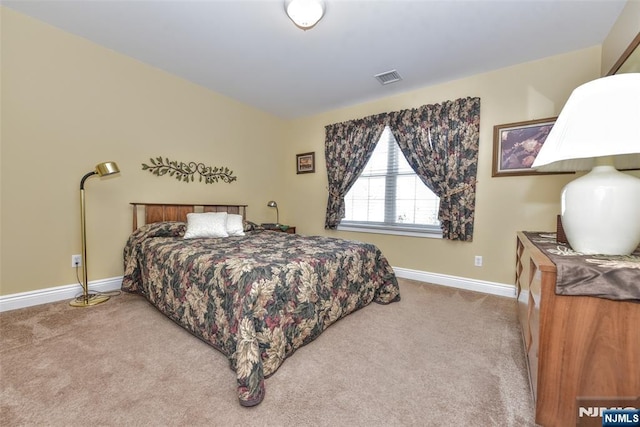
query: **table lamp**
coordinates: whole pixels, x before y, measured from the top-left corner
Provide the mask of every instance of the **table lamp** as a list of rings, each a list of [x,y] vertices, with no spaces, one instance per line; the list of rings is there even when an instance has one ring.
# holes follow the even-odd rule
[[[532,166],[539,171],[591,171],[566,185],[561,193],[561,212],[562,224],[568,243],[574,251],[586,254],[629,255],[640,245],[640,179],[618,170],[640,168],[640,73],[627,73],[600,78],[582,85],[574,90],[561,112]]]

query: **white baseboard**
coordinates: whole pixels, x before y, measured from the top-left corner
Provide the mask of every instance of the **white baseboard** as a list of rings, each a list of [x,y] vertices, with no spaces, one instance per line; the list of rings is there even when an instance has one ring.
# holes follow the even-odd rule
[[[510,285],[497,283],[441,274],[408,269],[397,267],[393,267],[397,277],[420,281],[440,285],[458,288],[485,293],[513,298],[516,296],[516,290],[514,286]]]
[[[421,271],[394,267],[394,271],[398,277],[440,285],[475,291],[490,294],[515,298],[515,286],[497,283]],[[81,293],[81,285],[74,284],[4,296],[0,296],[0,312],[8,311],[63,300],[71,300]],[[117,291],[121,288],[122,276],[93,281],[89,283],[90,290],[101,292]]]
[[[82,286],[79,284],[73,284],[33,291],[4,296],[0,296],[0,312],[8,311],[63,300],[71,300],[82,293]],[[98,280],[89,282],[89,289],[93,291],[102,292],[107,292],[120,290],[122,282],[122,276]]]

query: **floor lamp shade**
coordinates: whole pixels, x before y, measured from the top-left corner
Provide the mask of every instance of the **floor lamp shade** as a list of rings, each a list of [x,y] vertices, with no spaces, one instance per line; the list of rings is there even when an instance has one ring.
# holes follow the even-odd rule
[[[585,175],[567,184],[561,193],[561,204],[562,224],[569,244],[575,251],[587,254],[628,255],[640,245],[640,179],[617,169],[640,169],[640,73],[629,73],[600,78],[576,88],[565,105],[532,166],[541,171],[591,171]]]
[[[83,279],[82,283],[83,293],[79,296],[70,302],[70,305],[76,307],[84,307],[96,305],[108,300],[109,296],[89,292],[88,285],[88,268],[86,236],[86,220],[85,197],[85,181],[89,178],[96,175],[101,177],[118,173],[119,169],[115,162],[105,162],[97,165],[94,170],[84,175],[81,180],[80,187],[81,230],[82,250],[82,261]]]
[[[96,166],[96,173],[100,176],[104,176],[114,174],[119,172],[119,168],[115,162],[103,162],[105,163],[101,163]]]

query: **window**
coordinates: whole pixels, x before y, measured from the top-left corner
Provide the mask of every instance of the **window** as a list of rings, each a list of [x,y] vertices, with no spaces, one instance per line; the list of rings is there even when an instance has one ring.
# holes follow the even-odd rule
[[[439,203],[439,198],[423,183],[410,166],[401,151],[389,127],[386,127],[373,153],[361,175],[345,197],[345,216],[340,223],[339,230],[364,231],[406,235],[441,236],[440,224],[437,218]]]

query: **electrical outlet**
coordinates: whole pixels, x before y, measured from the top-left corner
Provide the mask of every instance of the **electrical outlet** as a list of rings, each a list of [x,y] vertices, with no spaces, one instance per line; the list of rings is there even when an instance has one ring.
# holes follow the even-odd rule
[[[478,267],[481,267],[483,263],[483,257],[481,256],[475,256],[474,265]]]
[[[77,255],[72,255],[71,260],[71,266],[74,267],[78,267],[82,266],[82,258],[80,254],[75,254]]]

